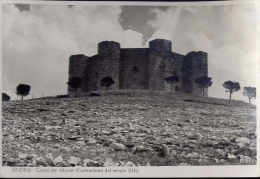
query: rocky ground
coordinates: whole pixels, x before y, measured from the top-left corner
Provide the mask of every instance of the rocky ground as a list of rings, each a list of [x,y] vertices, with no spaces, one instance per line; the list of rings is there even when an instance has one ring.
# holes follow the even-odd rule
[[[239,101],[210,98],[204,98],[180,93],[176,94],[168,92],[134,91],[110,91],[96,93],[92,96],[68,98],[53,98],[2,102],[2,134],[3,166],[58,166],[62,167],[71,166],[97,167],[102,166],[166,166],[189,165],[249,165],[256,164],[256,111],[255,106]]]

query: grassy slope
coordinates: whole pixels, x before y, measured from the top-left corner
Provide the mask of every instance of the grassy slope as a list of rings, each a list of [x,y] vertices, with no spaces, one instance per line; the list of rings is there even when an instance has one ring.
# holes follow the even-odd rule
[[[69,166],[68,160],[72,155],[81,159],[78,165],[83,165],[85,158],[100,162],[110,158],[116,162],[125,162],[130,161],[136,164],[145,165],[149,163],[156,166],[167,165],[218,165],[255,164],[256,127],[255,106],[250,106],[246,103],[241,101],[207,98],[180,93],[143,91],[107,91],[99,92],[101,96],[56,99],[56,98],[28,100],[23,102],[19,101],[3,102],[3,158],[7,160],[16,160],[20,166],[37,165],[32,159],[24,160],[19,159],[18,154],[22,153],[28,155],[35,154],[39,157],[49,153],[55,158],[60,155],[66,161],[58,166]],[[137,148],[120,151],[114,150],[112,143],[124,144],[128,136],[132,137],[132,141]],[[169,154],[166,158],[161,156],[162,144],[166,145],[169,150]],[[242,137],[250,142],[246,143],[235,141]],[[71,136],[81,136],[81,139],[69,140]],[[58,126],[57,129],[50,128],[50,126]],[[86,143],[95,140],[94,144]],[[246,161],[240,158],[246,156]]]

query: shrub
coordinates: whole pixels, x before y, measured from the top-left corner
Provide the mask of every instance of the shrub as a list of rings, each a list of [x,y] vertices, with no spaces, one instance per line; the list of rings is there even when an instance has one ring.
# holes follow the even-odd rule
[[[11,97],[5,93],[2,93],[2,101],[9,101]]]

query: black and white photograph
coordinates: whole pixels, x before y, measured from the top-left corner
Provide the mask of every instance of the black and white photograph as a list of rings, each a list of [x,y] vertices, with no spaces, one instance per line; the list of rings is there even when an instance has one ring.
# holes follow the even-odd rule
[[[259,174],[255,169],[259,166],[257,144],[257,134],[259,130],[257,121],[259,80],[259,1],[197,2],[190,3],[152,2],[89,2],[33,1],[2,1],[1,6],[2,25],[1,78],[2,101],[1,106],[2,159],[1,176],[29,176],[33,172],[37,176],[53,174],[67,176],[86,176],[102,174],[102,176],[129,176],[133,177],[144,176],[144,169],[147,176],[158,176],[147,172],[147,168],[157,167],[154,171],[165,168],[169,171],[181,170],[184,177],[190,169],[205,167],[242,167],[237,173],[247,166],[252,167],[252,175]],[[177,176],[161,172],[162,176]],[[9,175],[4,174],[4,170],[9,171]]]

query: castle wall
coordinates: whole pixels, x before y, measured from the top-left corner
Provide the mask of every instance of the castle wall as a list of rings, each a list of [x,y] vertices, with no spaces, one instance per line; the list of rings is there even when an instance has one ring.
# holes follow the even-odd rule
[[[137,89],[148,90],[149,84],[149,49],[147,48],[138,48],[136,49],[121,49],[120,71],[119,80],[120,78],[120,89]]]
[[[100,63],[98,54],[89,58],[87,63],[85,67],[86,71],[85,76],[85,82],[82,90],[86,92],[91,91],[95,91],[100,89],[99,72],[100,74],[99,61]]]
[[[177,84],[173,84],[173,88],[172,91],[175,91],[175,87],[178,86],[178,91],[183,91],[183,81],[182,83],[183,75],[183,70],[182,72],[183,62],[184,56],[183,55],[172,52],[171,54],[171,58],[170,60],[166,60],[165,67],[165,76],[168,77],[173,75],[175,70],[177,76],[179,77],[179,82]],[[171,90],[171,86],[170,84],[166,82],[165,85],[165,89],[166,91],[170,91]]]
[[[165,61],[169,61],[171,58],[171,41],[160,39],[155,39],[157,40],[150,41],[149,44],[149,89],[152,90],[156,90],[160,91],[165,90],[165,87],[166,83],[164,79],[168,75],[165,72]]]
[[[84,84],[85,80],[84,81],[86,70],[85,72],[86,68],[85,67],[87,63],[88,57],[82,54],[77,54],[79,55],[71,55],[69,59],[69,76],[68,80],[69,80],[73,77],[78,77],[82,78],[83,84],[77,90],[77,92],[81,92],[82,91],[82,87],[86,84]],[[74,89],[69,86],[68,87],[68,94],[74,94]]]
[[[120,51],[120,44],[116,42],[110,41],[103,41],[105,42],[100,42],[98,45],[99,66],[99,70],[98,77],[99,83],[103,78],[108,77],[112,77],[115,83],[111,86],[108,88],[112,90],[119,89],[119,71]],[[104,87],[99,88],[102,90],[103,90],[107,89]]]
[[[208,66],[207,57],[208,59],[207,53],[199,51],[200,52],[196,52],[192,51],[194,52],[190,52],[184,57],[183,66],[185,73],[183,77],[183,82],[184,92],[190,93],[198,95],[202,95],[202,89],[193,81],[196,79],[200,77],[205,75],[208,76]],[[208,96],[208,91],[206,88],[205,92],[205,96]]]
[[[98,54],[91,57],[88,57],[82,54],[70,56],[69,63],[69,79],[73,77],[80,77],[83,79],[83,83],[77,91],[79,93],[106,89],[106,87],[101,87],[101,80],[106,77],[112,77],[115,82],[112,86],[109,87],[110,90],[123,89],[131,89],[154,90],[160,91],[164,90],[171,91],[171,85],[164,80],[167,77],[174,75],[174,73],[179,77],[180,81],[176,84],[173,85],[173,91],[175,91],[175,87],[178,86],[178,91],[198,95],[202,95],[202,89],[193,80],[205,75],[208,76],[208,70],[207,53],[199,51],[200,52],[191,52],[184,56],[171,51],[172,46],[171,41],[161,39],[157,39],[149,42],[149,48],[121,49],[119,43],[111,41],[103,41],[98,44]],[[68,95],[74,94],[74,89],[68,86]],[[208,96],[208,90],[205,88],[205,96]]]

